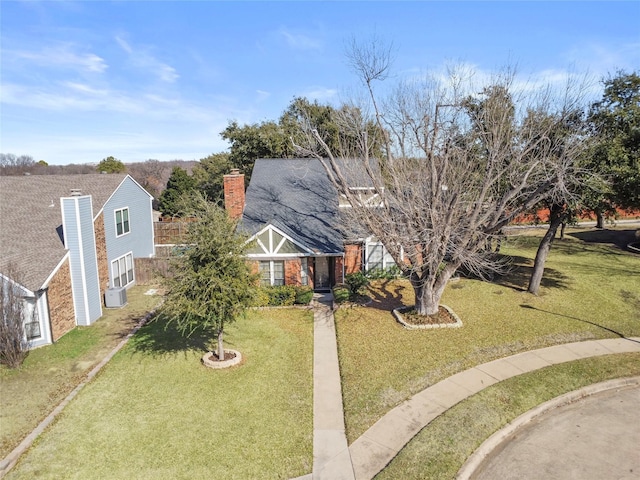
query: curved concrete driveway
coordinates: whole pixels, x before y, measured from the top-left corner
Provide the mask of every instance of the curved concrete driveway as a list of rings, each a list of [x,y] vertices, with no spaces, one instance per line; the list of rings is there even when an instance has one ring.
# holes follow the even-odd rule
[[[574,479],[587,480],[614,479],[640,479],[640,383],[631,384],[603,391],[567,404],[550,409],[518,428],[496,444],[490,445],[493,450],[468,478],[476,480],[512,479],[525,480],[543,479],[548,480]],[[457,478],[467,478],[464,474]]]

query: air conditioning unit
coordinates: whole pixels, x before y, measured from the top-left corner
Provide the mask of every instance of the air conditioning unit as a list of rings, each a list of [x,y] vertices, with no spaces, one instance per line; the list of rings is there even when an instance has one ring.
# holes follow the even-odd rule
[[[126,288],[122,287],[120,288],[111,288],[106,290],[105,295],[105,306],[108,308],[118,308],[122,307],[127,304],[127,299]]]

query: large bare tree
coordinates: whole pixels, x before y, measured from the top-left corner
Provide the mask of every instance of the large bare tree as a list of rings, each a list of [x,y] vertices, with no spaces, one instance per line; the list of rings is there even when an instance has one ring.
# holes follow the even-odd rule
[[[582,147],[579,129],[574,134],[552,135],[579,106],[568,86],[557,99],[552,89],[516,88],[514,71],[502,72],[480,85],[469,70],[455,69],[443,77],[432,76],[402,83],[383,99],[376,94],[376,82],[388,78],[392,50],[375,41],[365,45],[353,42],[347,56],[365,88],[365,99],[340,110],[340,133],[346,140],[340,148],[331,148],[308,121],[306,140],[297,145],[299,153],[319,159],[339,192],[349,201],[351,208],[343,209],[349,224],[354,224],[381,240],[415,290],[417,314],[437,314],[441,297],[450,278],[461,267],[481,275],[501,266],[485,246],[517,215],[544,199],[565,197],[574,171],[574,159]],[[386,154],[381,158],[371,158],[371,152],[381,149]],[[372,120],[379,126],[375,132],[365,126]]]
[[[35,310],[31,310],[26,307],[23,289],[18,285],[22,275],[14,264],[9,264],[4,272],[0,274],[0,363],[12,368],[16,368],[20,366],[28,354],[28,346],[25,324],[30,324],[35,318]]]

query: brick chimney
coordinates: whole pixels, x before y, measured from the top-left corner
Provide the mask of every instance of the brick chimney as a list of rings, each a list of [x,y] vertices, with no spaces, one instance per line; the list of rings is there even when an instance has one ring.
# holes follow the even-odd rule
[[[235,220],[240,218],[242,215],[245,203],[244,174],[240,173],[238,169],[232,169],[231,172],[223,177],[224,185],[224,194],[225,208],[229,214],[230,217]]]

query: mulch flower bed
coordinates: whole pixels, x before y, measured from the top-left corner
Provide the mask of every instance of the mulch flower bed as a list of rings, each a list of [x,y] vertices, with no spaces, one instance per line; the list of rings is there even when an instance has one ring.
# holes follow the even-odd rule
[[[418,315],[413,307],[406,310],[402,310],[401,313],[406,323],[413,325],[430,325],[451,324],[455,324],[457,321],[448,310],[440,306],[438,313],[431,315]]]
[[[221,359],[225,361],[234,359],[236,356],[236,352],[226,351],[224,353],[224,359]],[[218,356],[214,351],[209,357],[209,360],[214,362],[221,361]]]

